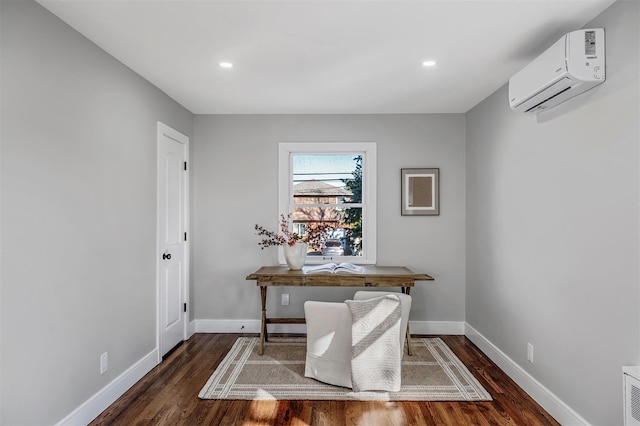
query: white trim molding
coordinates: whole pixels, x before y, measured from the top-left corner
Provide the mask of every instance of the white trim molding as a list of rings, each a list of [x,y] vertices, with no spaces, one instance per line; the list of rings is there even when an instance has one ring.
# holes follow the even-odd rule
[[[88,424],[120,397],[158,364],[158,351],[157,347],[125,371],[64,418],[56,424],[60,426],[65,425],[73,425]]]
[[[195,320],[195,333],[239,333],[256,334],[260,332],[261,321],[253,319],[237,320],[224,319],[222,320]],[[303,324],[274,324],[269,327],[269,332],[278,333],[306,333],[306,326]]]
[[[187,340],[191,338],[196,331],[196,322],[197,321],[193,320],[188,323],[187,332]]]
[[[362,155],[363,159],[362,168],[363,177],[362,184],[362,200],[359,204],[362,209],[362,232],[363,256],[341,256],[333,260],[338,263],[344,261],[362,264],[376,264],[377,200],[377,142],[280,142],[278,149],[278,211],[280,215],[290,213],[294,210],[293,198],[293,182],[292,178],[293,170],[292,155],[297,154],[339,154]],[[308,263],[321,263],[325,262],[321,255],[306,259]],[[278,250],[279,263],[284,265],[285,261],[282,250]]]
[[[261,320],[248,319],[246,320],[195,320],[195,333],[259,333]],[[410,330],[412,334],[426,334],[465,335],[465,322],[426,321],[410,321]],[[273,324],[269,326],[269,332],[276,333],[287,333],[306,334],[306,326],[303,324]]]
[[[420,335],[464,335],[538,403],[562,424],[590,425],[587,421],[526,371],[468,323],[452,321],[410,321],[411,334]],[[157,365],[159,357],[157,347],[56,424],[60,426],[65,425],[88,424]],[[258,334],[260,329],[260,320],[253,319],[237,320],[195,320],[188,323],[189,337],[195,333],[237,333]],[[306,326],[302,324],[272,324],[269,332],[278,333],[291,333],[302,334],[306,333]]]
[[[420,335],[465,335],[465,323],[457,321],[410,321],[409,324],[411,334]]]
[[[467,323],[465,323],[465,336],[472,342],[488,357],[528,394],[561,424],[574,425],[590,425],[587,421],[565,403],[526,371],[491,342],[484,336]]]

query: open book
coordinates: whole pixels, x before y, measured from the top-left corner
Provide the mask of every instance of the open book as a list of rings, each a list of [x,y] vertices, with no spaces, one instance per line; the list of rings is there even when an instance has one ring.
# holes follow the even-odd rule
[[[311,266],[304,266],[303,269],[304,273],[342,273],[342,272],[358,274],[364,273],[365,269],[364,267],[356,265],[349,263],[342,263],[338,264],[334,263],[328,263],[326,264],[317,265]]]

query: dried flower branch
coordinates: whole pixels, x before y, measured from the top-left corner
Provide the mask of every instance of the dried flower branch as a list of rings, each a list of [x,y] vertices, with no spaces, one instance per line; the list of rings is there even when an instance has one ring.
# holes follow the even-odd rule
[[[273,246],[280,246],[286,244],[293,246],[298,242],[310,244],[308,245],[316,250],[320,248],[321,244],[332,228],[326,224],[322,223],[308,226],[306,234],[302,236],[295,232],[289,230],[289,222],[291,218],[291,214],[287,215],[281,214],[280,225],[281,234],[268,230],[257,224],[255,226],[256,235],[263,237],[258,244],[262,249]]]

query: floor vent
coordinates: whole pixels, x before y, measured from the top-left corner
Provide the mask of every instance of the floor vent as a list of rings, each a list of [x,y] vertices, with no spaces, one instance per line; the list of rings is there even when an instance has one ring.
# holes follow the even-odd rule
[[[624,395],[624,426],[640,426],[640,367],[635,366],[633,367],[623,367]]]

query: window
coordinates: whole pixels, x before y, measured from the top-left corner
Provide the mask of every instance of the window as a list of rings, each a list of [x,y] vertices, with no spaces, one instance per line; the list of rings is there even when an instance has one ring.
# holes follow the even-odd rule
[[[307,259],[307,263],[341,262],[346,261],[356,263],[376,263],[376,143],[279,143],[279,212],[285,214],[291,214],[293,231],[303,235],[309,230],[321,223],[330,227],[324,235],[320,247],[310,247]],[[279,262],[285,263],[282,257]]]

